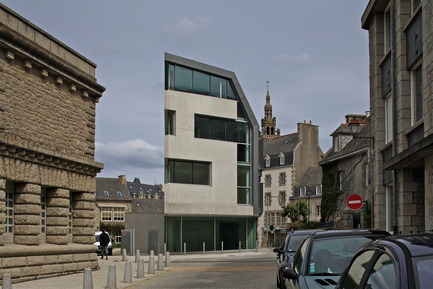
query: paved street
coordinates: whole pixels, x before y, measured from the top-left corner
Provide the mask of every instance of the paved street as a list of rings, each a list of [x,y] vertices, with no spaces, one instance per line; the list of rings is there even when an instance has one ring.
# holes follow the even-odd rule
[[[186,288],[190,289],[217,288],[251,288],[272,289],[276,289],[275,268],[275,254],[270,247],[269,249],[262,249],[259,253],[239,254],[225,254],[220,256],[214,255],[211,257],[198,255],[193,258],[190,256],[183,258],[180,256],[176,256],[172,264],[173,268],[152,278],[137,283],[128,287],[136,289],[140,288],[153,289],[161,288],[162,289]]]

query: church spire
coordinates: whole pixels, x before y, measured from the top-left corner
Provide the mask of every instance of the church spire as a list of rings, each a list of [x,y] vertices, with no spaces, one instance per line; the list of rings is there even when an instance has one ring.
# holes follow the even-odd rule
[[[270,138],[281,135],[280,134],[280,130],[276,128],[276,118],[272,116],[272,106],[270,102],[269,81],[267,81],[267,87],[266,102],[264,108],[264,118],[262,118],[262,138]]]

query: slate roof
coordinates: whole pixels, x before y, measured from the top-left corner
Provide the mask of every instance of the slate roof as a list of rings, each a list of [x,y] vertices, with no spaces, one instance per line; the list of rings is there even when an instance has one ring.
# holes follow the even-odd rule
[[[343,148],[336,153],[333,146],[328,150],[324,157],[322,161],[319,162],[319,165],[323,165],[337,160],[342,158],[346,158],[358,153],[364,153],[368,148],[371,143],[372,138],[369,134],[370,119],[368,117],[367,119],[360,128],[359,133],[353,135],[353,139]],[[341,133],[346,134],[350,134],[348,124],[341,124],[339,128],[331,135],[334,136]]]
[[[309,167],[305,173],[301,178],[300,182],[300,186],[309,186],[320,185],[322,182],[322,167],[321,167],[317,165],[315,166]]]
[[[144,197],[145,199],[149,199],[154,198],[154,194],[157,193],[158,195],[158,199],[163,199],[164,197],[164,192],[156,185],[142,184],[139,178],[135,178],[133,182],[127,182],[127,188],[129,191],[131,198],[139,198],[140,194],[140,193],[144,193]]]
[[[121,184],[119,178],[104,178],[96,177],[96,201],[130,201],[131,199],[129,192],[127,188],[126,184]]]
[[[137,214],[163,214],[164,212],[164,200],[162,199],[133,199],[132,202],[132,212],[130,213]]]
[[[272,168],[272,167],[281,166],[279,156],[282,151],[285,155],[285,165],[293,165],[293,154],[295,149],[299,142],[298,139],[298,133],[294,133],[263,140],[263,148],[262,165],[263,169]],[[266,167],[266,163],[265,158],[268,154],[271,159],[271,163],[270,167]]]

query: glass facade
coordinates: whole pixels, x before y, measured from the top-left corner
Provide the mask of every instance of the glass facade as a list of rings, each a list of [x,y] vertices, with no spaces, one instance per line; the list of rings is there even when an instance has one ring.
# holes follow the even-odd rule
[[[197,184],[200,185],[211,185],[211,180],[210,173],[211,165],[210,163],[202,162],[198,162],[182,160],[168,160],[168,182],[171,183]]]
[[[216,97],[236,100],[237,98],[230,81],[226,79],[203,72],[198,71],[178,65],[168,64],[168,77],[166,87],[166,89],[213,96]]]
[[[234,218],[195,217],[167,217],[165,221],[167,251],[172,252],[183,252],[186,246],[186,252],[212,251],[219,250],[238,250],[240,245],[241,249],[256,249],[256,222],[255,218],[246,217]]]

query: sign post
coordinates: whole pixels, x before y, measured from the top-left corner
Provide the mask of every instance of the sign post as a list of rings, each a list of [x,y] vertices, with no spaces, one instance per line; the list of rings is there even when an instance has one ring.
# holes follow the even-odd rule
[[[353,210],[358,210],[362,207],[363,203],[363,201],[360,195],[356,194],[352,194],[347,198],[346,203],[349,208]]]

